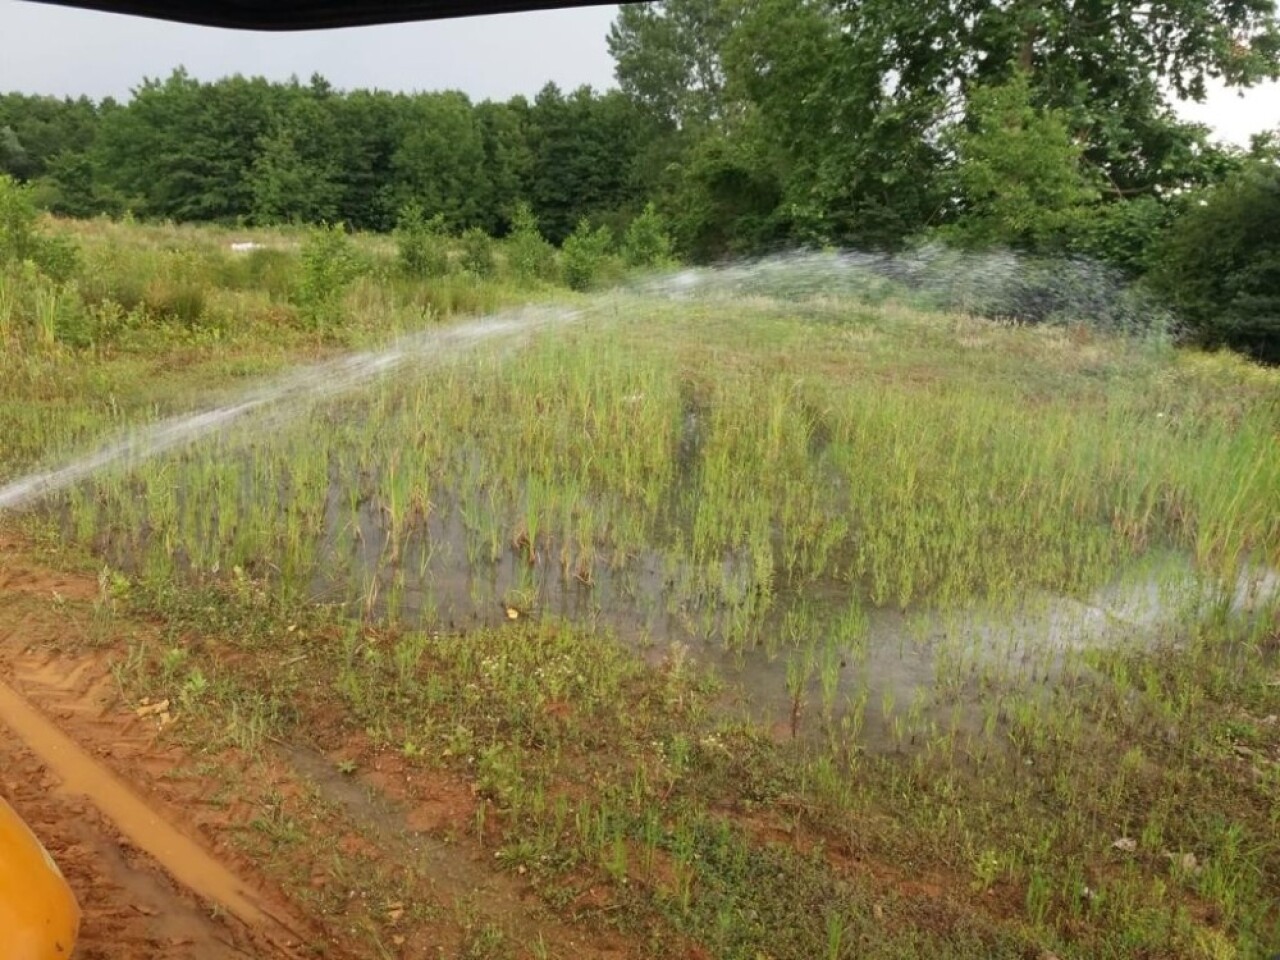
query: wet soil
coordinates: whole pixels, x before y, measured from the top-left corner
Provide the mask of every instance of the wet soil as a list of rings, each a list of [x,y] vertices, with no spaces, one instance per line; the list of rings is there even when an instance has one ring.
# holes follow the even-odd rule
[[[64,873],[84,912],[76,958],[215,960],[234,957],[299,958],[308,925],[291,917],[291,909],[243,858],[215,849],[199,826],[148,787],[184,761],[181,752],[160,742],[154,716],[141,717],[122,702],[104,654],[58,652],[85,638],[86,623],[60,607],[88,598],[96,586],[91,578],[53,574],[18,561],[12,542],[0,540],[0,792],[35,831]]]
[[[479,799],[468,783],[443,771],[411,768],[397,754],[375,749],[363,735],[333,736],[343,725],[337,717],[317,722],[330,746],[270,743],[254,757],[199,744],[177,704],[127,701],[115,674],[135,642],[155,640],[155,626],[103,613],[104,593],[94,576],[46,568],[32,544],[0,530],[0,793],[31,826],[65,874],[85,914],[75,958],[214,960],[245,957],[278,960],[324,955],[338,958],[458,956],[477,929],[498,928],[523,958],[540,943],[583,958],[622,958],[633,955],[617,933],[567,925],[554,916],[522,877],[492,868],[493,850],[470,835]],[[260,863],[250,853],[276,803],[284,805],[305,836],[294,852],[271,850]],[[404,915],[375,952],[357,932],[372,911],[386,920],[385,898],[395,888],[405,900],[390,907]],[[361,861],[373,864],[366,878],[384,875],[385,888],[355,887],[349,866]],[[341,772],[344,759],[359,768],[355,777]]]

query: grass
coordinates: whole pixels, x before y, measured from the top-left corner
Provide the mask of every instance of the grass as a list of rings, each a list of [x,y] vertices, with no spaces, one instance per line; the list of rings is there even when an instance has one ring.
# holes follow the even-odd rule
[[[1276,596],[1235,594],[1280,565],[1280,376],[1239,360],[1071,327],[1020,328],[824,293],[823,276],[787,274],[787,297],[607,295],[472,349],[432,350],[352,389],[295,402],[288,417],[250,416],[209,438],[101,473],[9,522],[65,559],[107,564],[110,607],[160,623],[159,637],[120,653],[119,680],[130,690],[184,704],[186,736],[252,757],[297,740],[343,757],[340,777],[360,777],[374,756],[467,783],[473,799],[453,827],[496,868],[541,894],[552,936],[620,937],[636,955],[744,957],[1261,957],[1280,947],[1280,672]],[[236,317],[213,339],[188,341],[180,320],[149,321],[105,350],[24,339],[0,388],[2,477],[165,413],[199,408],[296,361],[374,345],[425,322],[415,306],[439,291],[370,273],[346,290],[338,325],[274,324],[271,272],[297,268],[287,257],[250,267],[226,258],[214,233],[93,225],[120,254],[102,255],[101,271],[145,277],[147,258],[166,259],[172,316],[185,310],[178,263],[203,262],[188,289]],[[466,917],[460,956],[574,955],[501,917]],[[407,903],[430,882],[410,866],[353,854],[325,867]],[[319,859],[287,798],[259,818],[252,842]],[[403,924],[372,908],[359,915],[367,956],[393,949]],[[516,301],[519,289],[451,278],[475,291],[463,311]],[[220,258],[258,279],[207,282]],[[374,826],[354,824],[374,849],[383,842]]]

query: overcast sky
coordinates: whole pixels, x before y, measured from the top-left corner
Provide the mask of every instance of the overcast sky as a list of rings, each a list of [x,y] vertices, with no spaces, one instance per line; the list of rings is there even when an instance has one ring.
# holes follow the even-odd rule
[[[341,89],[364,87],[397,90],[461,89],[476,99],[505,99],[516,94],[534,95],[549,79],[568,90],[585,83],[601,90],[613,84],[612,65],[604,39],[617,7],[607,6],[298,34],[243,33],[60,8],[18,0],[0,0],[0,91],[123,97],[144,77],[164,77],[181,64],[196,77],[211,80],[235,72],[281,79],[320,72]],[[1280,126],[1280,87],[1271,84],[1243,95],[1215,88],[1206,103],[1185,105],[1183,115],[1212,127],[1221,138],[1244,145],[1251,133]]]
[[[569,90],[585,83],[601,89],[613,84],[612,63],[604,39],[618,8],[608,6],[361,28],[283,34],[233,31],[173,24],[133,17],[76,10],[17,0],[0,0],[0,90],[52,94],[124,97],[144,77],[164,77],[181,64],[195,77],[210,80],[236,72],[284,80],[295,74],[304,80],[317,71],[341,89],[372,88],[399,90],[461,89],[476,99],[505,99],[516,94],[534,95],[549,79]]]

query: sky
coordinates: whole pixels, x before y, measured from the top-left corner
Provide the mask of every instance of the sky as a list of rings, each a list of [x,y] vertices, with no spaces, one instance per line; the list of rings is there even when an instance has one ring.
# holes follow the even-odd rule
[[[405,91],[459,89],[476,99],[506,99],[517,94],[532,96],[549,80],[567,90],[586,84],[601,90],[613,85],[612,62],[604,40],[617,6],[603,6],[297,34],[245,33],[62,8],[18,0],[0,0],[0,90],[59,95],[124,98],[143,77],[165,77],[180,64],[197,78],[209,80],[237,72],[283,80],[295,75],[304,80],[317,71],[341,89],[370,88]],[[1188,119],[1207,124],[1220,139],[1245,146],[1251,133],[1280,126],[1280,85],[1268,84],[1240,94],[1216,86],[1203,104],[1184,104],[1179,111]]]
[[[123,98],[145,77],[165,77],[181,64],[196,78],[210,80],[236,73],[286,80],[293,74],[304,80],[317,71],[340,89],[371,88],[400,91],[460,89],[477,99],[506,99],[517,94],[532,96],[550,80],[567,90],[586,84],[603,89],[613,84],[613,65],[604,40],[617,6],[591,7],[385,26],[282,34],[223,30],[57,7],[17,0],[0,0],[0,91]]]

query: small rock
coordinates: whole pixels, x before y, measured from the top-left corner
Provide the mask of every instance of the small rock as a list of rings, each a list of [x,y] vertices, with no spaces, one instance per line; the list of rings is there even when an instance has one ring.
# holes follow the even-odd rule
[[[1172,863],[1180,868],[1184,872],[1190,874],[1198,875],[1202,870],[1194,853],[1187,852],[1182,854],[1166,853],[1165,855]]]
[[[1128,837],[1122,837],[1113,841],[1111,846],[1115,849],[1123,852],[1130,853],[1136,852],[1137,848],[1137,841]]]

